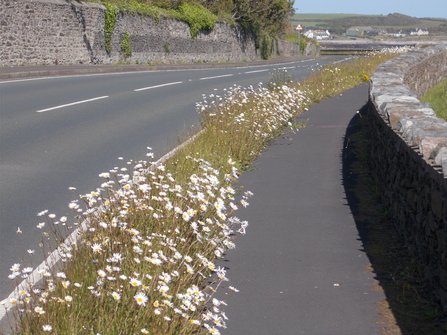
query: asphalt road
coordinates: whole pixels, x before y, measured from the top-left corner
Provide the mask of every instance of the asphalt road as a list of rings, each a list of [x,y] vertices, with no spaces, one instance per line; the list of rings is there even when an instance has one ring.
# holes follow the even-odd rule
[[[72,217],[67,205],[73,198],[98,188],[101,181],[98,174],[123,165],[125,161],[145,159],[148,145],[152,148],[158,158],[176,145],[178,136],[184,134],[192,126],[198,125],[195,103],[202,100],[202,94],[223,94],[223,89],[237,84],[245,87],[267,81],[272,73],[281,68],[286,68],[297,80],[311,74],[311,69],[330,62],[341,61],[340,57],[324,57],[318,59],[280,65],[266,65],[241,68],[149,71],[40,78],[0,82],[0,300],[6,297],[14,287],[14,283],[7,278],[11,264],[24,262],[29,266],[37,266],[43,258],[38,246],[42,236],[36,226],[40,221],[36,213],[47,209],[59,217],[67,214]],[[37,250],[33,256],[27,255],[26,249]],[[69,192],[68,187],[77,187],[75,193]],[[15,234],[19,226],[23,234]],[[125,157],[123,162],[117,157]]]

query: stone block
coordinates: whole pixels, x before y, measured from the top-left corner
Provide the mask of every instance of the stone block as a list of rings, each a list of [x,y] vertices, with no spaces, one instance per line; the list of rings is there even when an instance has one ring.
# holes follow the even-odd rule
[[[446,273],[443,271],[441,271],[439,275],[440,281],[440,285],[443,289],[447,291],[447,273]]]
[[[442,255],[442,259],[445,260],[447,260],[447,235],[445,230],[438,230],[436,233],[437,238],[438,242],[438,252]]]
[[[444,177],[445,178],[447,178],[447,155],[444,155],[440,157],[442,169]]]
[[[432,151],[429,158],[430,159],[434,160],[435,164],[441,166],[442,166],[442,158],[443,156],[447,156],[447,139],[446,137],[443,141],[439,142],[436,146]]]
[[[445,133],[447,130],[443,131],[444,130],[438,131],[424,131],[417,135],[419,140],[419,149],[425,159],[429,159],[435,155],[437,155],[434,157],[438,159],[439,151],[438,154],[434,154],[434,150],[438,148],[441,143],[441,145],[446,141]],[[440,160],[442,157],[442,151],[441,155]]]
[[[403,109],[401,104],[397,107],[393,107],[389,108],[390,103],[385,108],[388,118],[391,127],[398,131],[403,131],[402,128],[401,120],[406,120],[411,121],[415,119],[422,119],[427,116],[420,111],[416,111],[405,109]]]
[[[443,210],[442,196],[440,190],[432,190],[431,195],[431,208],[432,212],[436,217],[441,218],[442,218],[442,208]]]

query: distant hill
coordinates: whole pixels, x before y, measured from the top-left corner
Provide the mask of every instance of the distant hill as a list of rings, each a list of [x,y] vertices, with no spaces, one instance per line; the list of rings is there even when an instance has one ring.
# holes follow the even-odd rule
[[[390,32],[414,28],[425,28],[434,33],[442,32],[447,33],[446,27],[447,19],[427,18],[418,18],[396,13],[385,15],[369,15],[347,14],[296,14],[289,19],[294,27],[298,23],[302,24],[305,28],[309,28],[329,30],[333,34],[341,35],[349,28],[353,26],[370,26],[374,28],[381,28],[386,29]]]
[[[337,25],[342,25],[348,28],[354,26],[403,26],[416,25],[421,24],[421,21],[417,18],[397,13],[393,13],[385,16],[357,16],[331,20],[331,23]]]

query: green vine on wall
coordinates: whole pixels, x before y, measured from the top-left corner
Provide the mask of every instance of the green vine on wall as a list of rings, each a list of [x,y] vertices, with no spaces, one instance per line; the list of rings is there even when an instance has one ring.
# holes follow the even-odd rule
[[[107,9],[105,12],[105,25],[104,29],[105,43],[105,49],[109,54],[112,50],[112,45],[111,40],[112,36],[115,26],[119,11],[118,9],[114,4],[106,2],[103,2],[103,4]]]
[[[244,28],[245,30],[250,32],[254,35],[255,39],[255,46],[259,49],[260,53],[262,59],[268,59],[272,56],[273,46],[273,38],[263,29],[259,25],[255,26],[251,23],[247,23]]]
[[[130,34],[127,32],[125,32],[122,37],[122,40],[120,44],[121,49],[125,58],[129,57],[133,54],[132,53],[130,42]]]
[[[273,37],[264,29],[259,25],[254,24],[251,22],[241,22],[241,26],[246,34],[253,35],[255,40],[255,48],[259,49],[260,55],[262,59],[267,59],[271,58],[275,42],[278,52],[279,50],[279,43],[277,38]]]
[[[266,59],[266,60],[270,58],[272,54],[273,48],[272,38],[266,33],[264,31],[263,34],[261,36],[260,51],[262,59]]]

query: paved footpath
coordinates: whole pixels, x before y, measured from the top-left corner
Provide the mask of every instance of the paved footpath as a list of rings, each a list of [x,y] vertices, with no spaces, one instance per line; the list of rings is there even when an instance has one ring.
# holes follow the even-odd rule
[[[301,115],[298,120],[307,122],[307,126],[294,133],[289,130],[271,144],[254,163],[255,170],[242,174],[238,183],[254,193],[247,208],[238,212],[239,219],[249,220],[246,236],[237,237],[235,249],[228,252],[222,264],[226,266],[231,285],[235,286],[241,292],[220,296],[229,303],[225,308],[228,328],[221,331],[221,335],[296,335],[300,334],[323,335],[368,335],[377,334],[380,328],[375,302],[385,299],[384,293],[373,291],[374,273],[370,270],[368,257],[363,250],[356,224],[345,196],[342,172],[342,153],[344,137],[349,122],[366,103],[368,96],[368,85],[363,84],[336,97],[320,102]]]

